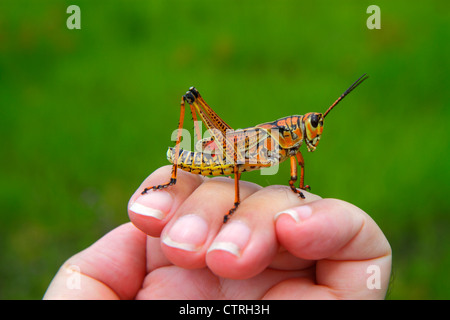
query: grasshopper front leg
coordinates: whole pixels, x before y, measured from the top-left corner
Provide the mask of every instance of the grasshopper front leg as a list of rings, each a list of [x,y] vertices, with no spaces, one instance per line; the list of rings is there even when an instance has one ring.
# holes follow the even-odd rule
[[[298,151],[296,155],[298,163],[300,166],[301,171],[300,178],[300,189],[309,191],[312,188],[308,185],[304,186],[304,160],[302,155],[300,151]]]
[[[297,194],[303,199],[305,199],[305,197],[303,193],[296,188],[294,184],[297,180],[297,161],[300,166],[300,184],[299,189],[304,190],[310,190],[310,186],[308,185],[304,186],[304,160],[302,155],[300,151],[298,151],[295,156],[293,155],[290,156],[291,170],[291,179],[289,180],[289,184],[292,191]]]
[[[289,181],[289,185],[292,191],[296,194],[303,199],[305,199],[305,197],[302,192],[297,189],[294,184],[297,180],[297,163],[295,155],[291,155],[290,157],[291,169],[291,177]]]

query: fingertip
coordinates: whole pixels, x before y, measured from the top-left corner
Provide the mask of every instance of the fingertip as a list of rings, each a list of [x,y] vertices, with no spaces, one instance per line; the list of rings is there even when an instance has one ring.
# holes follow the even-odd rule
[[[146,193],[142,193],[145,188],[149,188],[167,183],[170,179],[172,168],[170,165],[159,168],[148,177],[135,192],[128,203],[128,213],[130,220],[135,226],[148,235],[155,237],[159,237],[163,229],[174,213],[181,204],[204,180],[202,176],[192,174],[179,170],[177,174],[177,183],[161,190],[157,190],[149,189]]]
[[[243,264],[241,257],[251,237],[251,231],[247,224],[235,219],[226,224],[216,237],[215,239],[208,249],[206,258],[206,262],[208,266],[215,274],[225,278],[238,279],[248,278],[249,269],[245,262]]]
[[[174,197],[170,192],[163,190],[152,191],[149,192],[136,198],[134,202],[129,202],[128,214],[131,222],[142,231],[151,236],[155,237],[159,236],[166,223],[166,218],[171,212],[174,201]]]
[[[353,238],[361,228],[363,224],[363,217],[354,210],[350,209],[346,203],[338,200],[326,199],[315,201],[302,206],[289,209],[277,214],[276,225],[276,232],[281,245],[297,257],[310,260],[318,260],[330,257],[337,252]]]
[[[210,231],[210,225],[208,221],[201,216],[196,214],[188,214],[178,218],[169,224],[162,234],[162,244],[161,248],[165,255],[173,264],[186,269],[202,268],[206,266],[204,257],[206,250],[205,246],[211,236]]]
[[[269,232],[263,234],[257,230],[251,228],[245,222],[237,220],[233,220],[222,229],[209,248],[207,253],[206,260],[208,267],[217,275],[225,278],[234,279],[248,279],[262,272],[270,263],[276,254],[277,248],[277,243],[274,234]]]

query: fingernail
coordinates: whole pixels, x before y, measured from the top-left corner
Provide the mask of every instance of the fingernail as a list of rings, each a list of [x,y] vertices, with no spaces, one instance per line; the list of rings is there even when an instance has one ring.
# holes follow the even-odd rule
[[[249,228],[245,223],[238,221],[232,221],[226,225],[224,229],[218,234],[215,240],[212,244],[208,250],[208,252],[218,250],[226,251],[238,257],[240,257],[243,249],[247,244],[250,238],[251,232]]]
[[[278,213],[274,216],[274,220],[276,220],[280,215],[285,214],[289,215],[290,216],[294,219],[294,221],[298,223],[307,219],[312,215],[312,209],[311,207],[307,205],[303,205],[303,206],[285,210]]]
[[[170,229],[167,234],[163,236],[163,243],[168,246],[180,249],[187,251],[198,251],[202,246],[206,240],[208,233],[208,225],[206,221],[201,217],[194,214],[184,216],[180,217]]]
[[[146,194],[139,196],[135,201],[130,207],[129,210],[137,214],[156,218],[157,219],[162,220],[170,210],[172,206],[173,200],[172,196],[168,192],[164,191],[156,190],[158,191],[151,191]]]

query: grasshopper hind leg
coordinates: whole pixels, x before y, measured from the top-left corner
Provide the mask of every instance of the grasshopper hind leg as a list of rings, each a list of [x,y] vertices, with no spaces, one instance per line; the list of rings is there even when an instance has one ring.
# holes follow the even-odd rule
[[[180,154],[180,146],[182,135],[182,131],[184,120],[185,105],[185,101],[188,101],[190,103],[195,100],[198,95],[198,91],[192,87],[186,94],[182,96],[181,100],[180,109],[180,117],[178,127],[177,137],[175,149],[175,154],[173,162],[174,164],[172,168],[172,172],[170,181],[168,183],[147,188],[144,189],[141,193],[142,195],[146,194],[148,190],[159,190],[175,185],[177,180],[177,168],[178,158]]]
[[[142,195],[146,194],[149,190],[155,190],[153,191],[160,190],[161,190],[168,187],[172,186],[176,184],[176,178],[171,178],[169,182],[165,184],[155,186],[147,188],[144,189],[141,193]]]
[[[141,192],[142,195],[146,194],[149,190],[155,190],[153,191],[160,190],[167,188],[176,184],[177,180],[177,165],[174,165],[172,168],[172,172],[170,180],[168,183],[154,186],[146,188]]]

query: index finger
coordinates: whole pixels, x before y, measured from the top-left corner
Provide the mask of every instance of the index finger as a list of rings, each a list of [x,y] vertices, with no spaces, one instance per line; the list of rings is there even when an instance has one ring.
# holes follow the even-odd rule
[[[142,194],[143,188],[150,188],[154,186],[166,183],[170,178],[172,166],[168,165],[158,169],[149,176],[141,185],[132,196],[128,204],[128,211],[130,220],[134,225],[147,234],[153,237],[159,237],[162,230],[175,213],[178,208],[190,195],[198,186],[204,182],[206,178],[201,176],[178,170],[176,184],[161,190],[149,190],[146,194]]]

